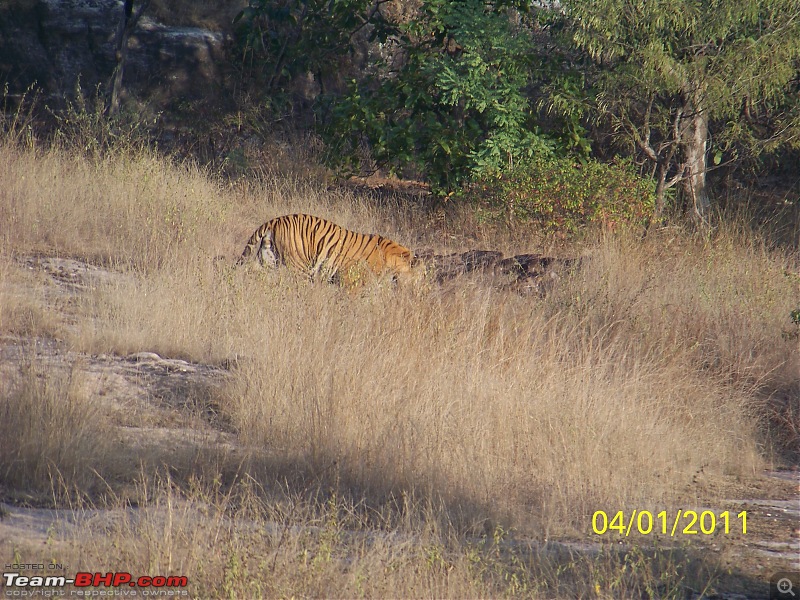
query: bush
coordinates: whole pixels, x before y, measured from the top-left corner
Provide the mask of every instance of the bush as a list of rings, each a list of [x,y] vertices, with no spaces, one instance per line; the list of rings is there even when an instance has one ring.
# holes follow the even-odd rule
[[[503,217],[522,223],[534,223],[549,233],[558,232],[571,233],[583,226],[595,223],[614,229],[620,226],[643,226],[652,214],[655,204],[655,187],[653,181],[639,177],[630,163],[607,164],[592,160],[582,164],[576,164],[568,158],[546,158],[537,156],[523,166],[516,167],[510,171],[483,177],[470,186],[466,193],[467,198],[476,203],[481,219],[492,220]]]
[[[552,155],[555,143],[543,135],[532,116],[532,107],[527,89],[537,69],[531,58],[532,39],[528,33],[514,24],[517,13],[500,4],[492,5],[476,0],[453,2],[446,0],[426,0],[413,21],[401,27],[402,35],[396,37],[404,58],[401,67],[390,77],[391,65],[383,65],[374,76],[353,82],[346,97],[328,97],[327,124],[322,133],[329,146],[328,162],[340,171],[358,171],[362,166],[364,148],[369,148],[371,160],[391,173],[422,172],[435,192],[443,195],[486,173],[505,169],[508,164],[528,159],[535,154]]]

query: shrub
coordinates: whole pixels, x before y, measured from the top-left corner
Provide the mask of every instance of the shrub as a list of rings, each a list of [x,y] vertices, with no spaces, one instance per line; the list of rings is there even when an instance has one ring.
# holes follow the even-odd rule
[[[549,233],[558,232],[571,233],[588,224],[599,223],[612,229],[624,226],[645,224],[654,209],[655,189],[652,181],[639,177],[630,163],[607,164],[592,160],[580,165],[567,158],[546,158],[537,156],[525,164],[504,173],[497,173],[483,177],[470,186],[465,193],[468,200],[476,203],[481,219],[490,220],[505,217],[516,222],[536,224]]]
[[[554,142],[540,133],[537,123],[532,118],[532,107],[527,90],[536,68],[531,59],[531,39],[527,32],[514,24],[517,14],[501,4],[491,5],[475,0],[454,3],[447,0],[429,0],[422,5],[415,19],[402,27],[397,42],[402,50],[403,62],[395,74],[386,77],[389,65],[361,81],[354,80],[345,98],[329,97],[328,124],[322,132],[329,146],[328,163],[343,172],[361,169],[363,149],[368,147],[375,164],[392,172],[422,172],[436,193],[445,194],[490,171],[501,171],[509,164],[528,159],[535,154],[552,155]]]

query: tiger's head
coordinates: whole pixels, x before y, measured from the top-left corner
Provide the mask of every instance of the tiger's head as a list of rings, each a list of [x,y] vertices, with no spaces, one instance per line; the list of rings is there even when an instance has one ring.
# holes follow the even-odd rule
[[[386,240],[390,242],[384,250],[385,267],[390,270],[398,274],[411,272],[413,260],[413,254],[409,249],[393,241]]]

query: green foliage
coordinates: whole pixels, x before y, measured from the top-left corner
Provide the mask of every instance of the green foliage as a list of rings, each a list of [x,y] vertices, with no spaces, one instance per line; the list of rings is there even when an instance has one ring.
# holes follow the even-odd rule
[[[565,148],[585,159],[591,154],[591,143],[584,123],[590,111],[589,101],[593,100],[593,90],[587,90],[583,76],[574,70],[568,69],[559,61],[557,65],[549,65],[560,69],[549,76],[550,82],[545,87],[548,98],[542,105],[549,104],[549,113],[560,117],[560,122],[557,129],[554,133],[558,136],[560,144]]]
[[[659,196],[663,201],[664,190],[683,181],[686,166],[705,171],[707,155],[715,165],[739,161],[743,158],[798,143],[800,139],[800,104],[796,80],[800,58],[800,6],[796,0],[716,0],[712,2],[686,2],[682,0],[563,0],[564,26],[571,36],[571,45],[589,59],[584,70],[589,88],[596,90],[593,112],[598,121],[608,124],[628,153],[633,147],[636,158],[650,163],[659,182]],[[552,107],[563,114],[573,114],[580,103],[575,94],[556,93],[552,97]],[[687,124],[699,114],[709,125],[709,135],[701,140]],[[687,164],[699,155],[703,165]]]
[[[606,164],[591,160],[579,165],[564,158],[550,159],[538,157],[504,174],[482,178],[470,188],[469,198],[477,204],[480,216],[491,219],[505,217],[521,223],[533,223],[547,232],[572,233],[582,226],[593,223],[600,223],[612,228],[633,225],[640,226],[646,223],[654,208],[655,188],[652,180],[640,178],[630,163]]]
[[[715,118],[735,117],[741,111],[741,98],[772,100],[784,93],[786,84],[796,75],[797,66],[794,61],[800,58],[800,8],[795,0],[718,0],[714,2],[686,2],[682,0],[594,0],[590,2],[567,0],[568,16],[574,20],[574,42],[598,63],[616,66],[610,74],[613,79],[623,78],[639,87],[643,97],[649,92],[673,94],[688,93],[698,87],[704,96],[703,103]]]
[[[417,18],[403,26],[400,41],[405,60],[396,75],[386,76],[384,71],[363,81],[354,81],[347,98],[332,101],[331,118],[325,136],[331,148],[331,162],[341,168],[358,169],[361,149],[366,143],[376,163],[393,171],[415,168],[425,173],[436,191],[447,191],[476,176],[506,169],[535,155],[552,153],[552,143],[538,133],[525,89],[531,79],[530,40],[525,29],[514,27],[509,10],[474,0],[454,2],[449,0],[430,0],[422,6]]]

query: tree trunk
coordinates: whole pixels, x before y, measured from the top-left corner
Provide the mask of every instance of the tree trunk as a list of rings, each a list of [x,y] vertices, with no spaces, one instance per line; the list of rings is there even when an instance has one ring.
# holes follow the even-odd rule
[[[116,65],[110,81],[106,109],[107,116],[115,116],[119,113],[120,99],[124,74],[124,67],[127,59],[128,41],[129,36],[149,4],[151,0],[142,0],[139,8],[134,15],[133,10],[134,0],[124,0],[122,17],[118,26],[115,42],[115,50]]]
[[[694,219],[700,227],[706,227],[708,223],[710,203],[706,188],[707,148],[708,142],[708,122],[706,113],[695,104],[686,113],[691,116],[687,119],[683,135],[683,152],[685,161],[684,170],[684,178],[681,184],[687,208],[691,211]]]
[[[664,216],[665,208],[665,193],[668,186],[667,183],[667,172],[669,167],[669,163],[665,161],[659,161],[656,170],[657,179],[655,204],[654,219],[656,222],[660,222]]]

